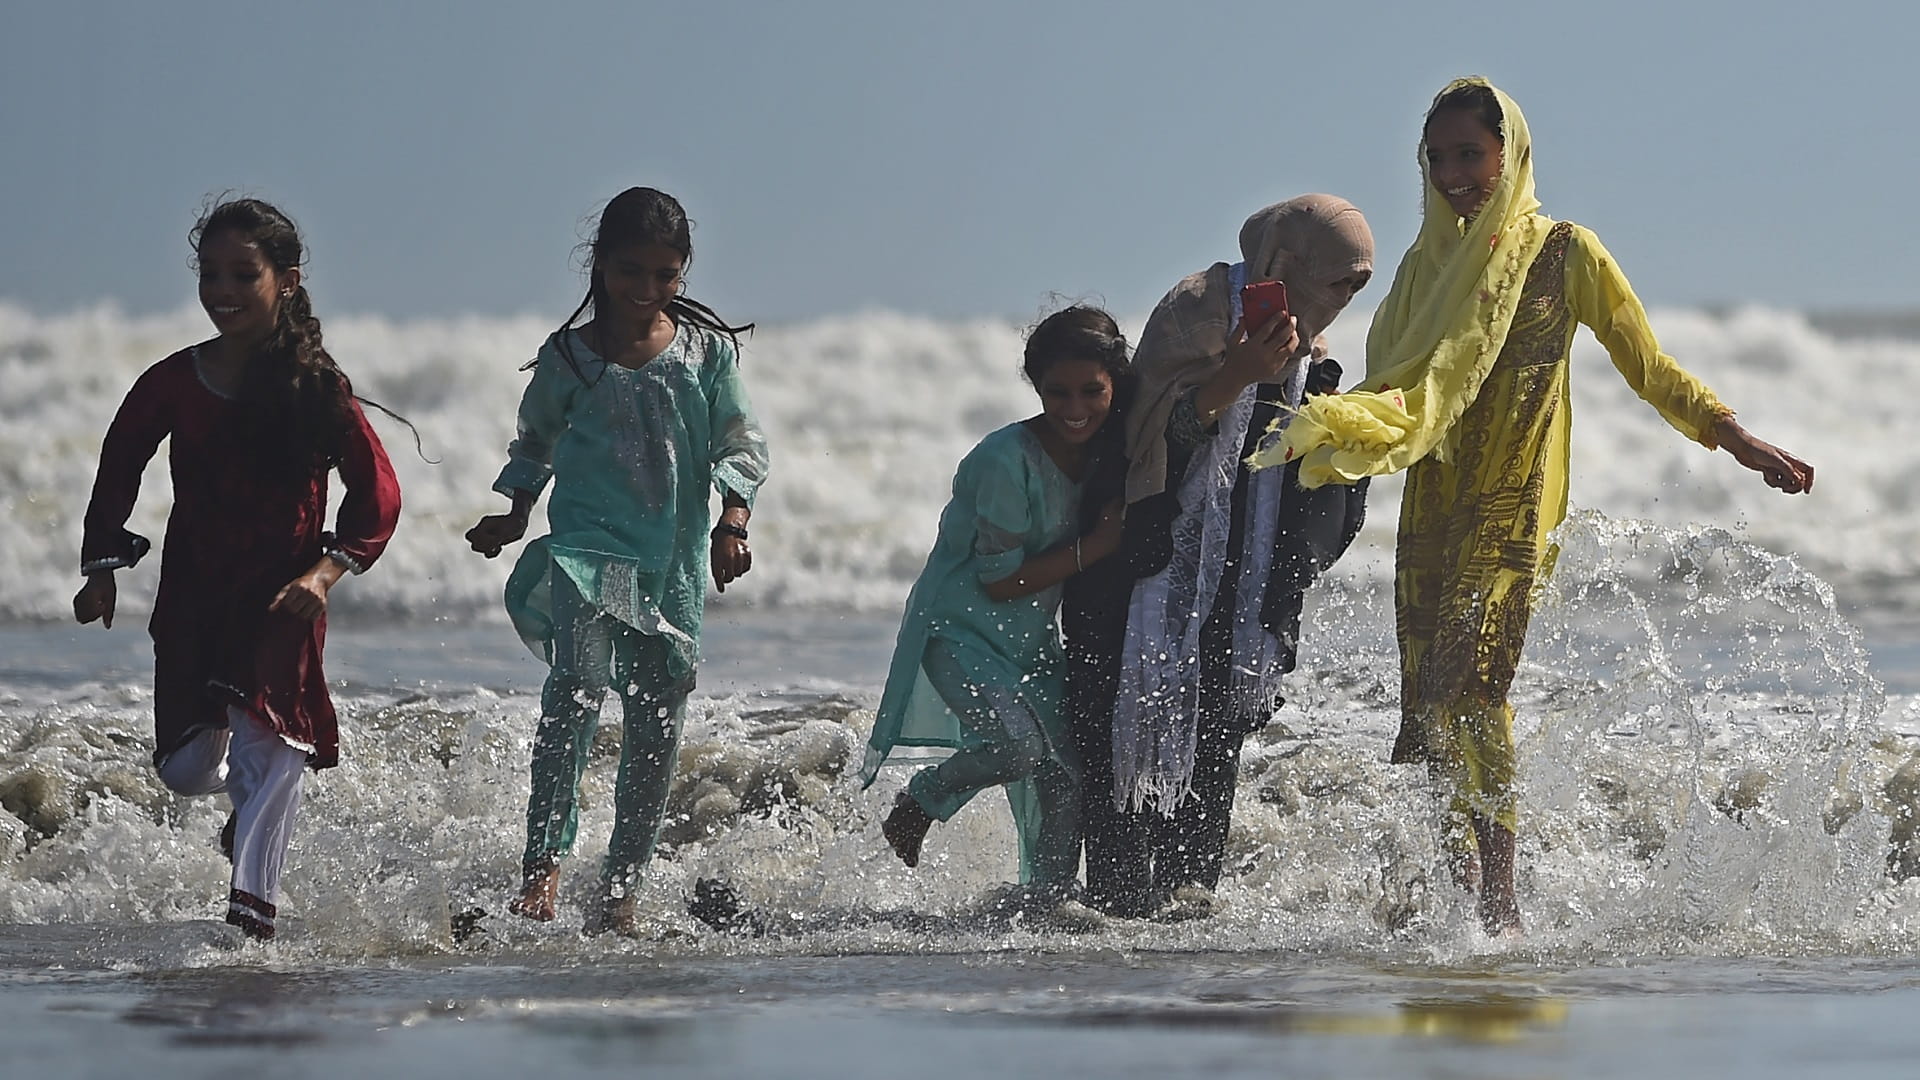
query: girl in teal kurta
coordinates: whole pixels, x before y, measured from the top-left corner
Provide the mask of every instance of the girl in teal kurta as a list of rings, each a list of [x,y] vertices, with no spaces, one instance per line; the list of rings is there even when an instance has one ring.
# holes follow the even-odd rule
[[[523,890],[509,910],[540,921],[554,919],[559,859],[572,849],[577,825],[576,793],[607,688],[618,687],[625,717],[622,757],[616,782],[614,830],[603,871],[603,901],[587,919],[587,931],[634,932],[634,887],[656,841],[698,653],[708,572],[720,589],[751,567],[745,522],[769,461],[738,370],[736,330],[678,291],[691,248],[685,212],[665,193],[634,187],[607,204],[594,241],[590,291],[576,312],[541,348],[519,410],[517,436],[494,489],[514,500],[511,513],[486,517],[467,535],[476,550],[491,557],[524,534],[530,507],[551,478],[550,534],[528,545],[507,582],[506,603],[515,628],[532,651],[551,664],[534,748]],[[709,536],[709,487],[722,495],[723,513]],[[592,320],[576,328],[574,322],[591,307]]]
[[[883,834],[908,867],[917,865],[923,838],[934,820],[946,821],[981,790],[1006,784],[1021,836],[1023,879],[1051,896],[1071,886],[1077,862],[1079,765],[1061,708],[1065,665],[1056,620],[1062,581],[1116,549],[1120,537],[1119,508],[1114,506],[1085,536],[1079,533],[1081,483],[1103,453],[1117,456],[1119,424],[1108,424],[1117,384],[1128,378],[1127,344],[1110,316],[1095,307],[1075,306],[1052,315],[1036,328],[1025,346],[1025,372],[1042,400],[1042,413],[991,433],[962,459],[933,551],[910,595],[869,746],[864,776],[868,784],[896,746],[941,747],[955,752],[913,776],[883,824]]]

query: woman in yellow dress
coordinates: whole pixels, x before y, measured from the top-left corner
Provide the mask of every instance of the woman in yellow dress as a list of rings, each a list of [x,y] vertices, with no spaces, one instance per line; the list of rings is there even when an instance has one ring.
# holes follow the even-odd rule
[[[1811,490],[1812,466],[1746,432],[1710,390],[1661,351],[1627,279],[1591,230],[1539,214],[1527,123],[1513,100],[1482,78],[1455,80],[1437,96],[1425,122],[1419,154],[1425,183],[1423,224],[1369,330],[1367,380],[1353,392],[1310,399],[1259,463],[1301,460],[1300,481],[1308,487],[1408,469],[1396,556],[1397,635],[1402,659],[1402,723],[1391,759],[1397,763],[1424,761],[1452,796],[1446,823],[1456,880],[1479,893],[1478,912],[1489,933],[1519,932],[1521,922],[1513,885],[1515,833],[1513,712],[1507,698],[1530,618],[1533,588],[1551,561],[1548,536],[1566,510],[1570,434],[1569,353],[1576,322],[1590,327],[1630,386],[1681,433],[1710,449],[1722,447],[1785,493]]]

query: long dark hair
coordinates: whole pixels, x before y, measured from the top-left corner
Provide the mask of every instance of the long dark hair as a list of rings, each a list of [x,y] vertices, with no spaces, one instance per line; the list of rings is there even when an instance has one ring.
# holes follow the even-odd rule
[[[631,187],[616,195],[602,210],[589,245],[589,287],[581,302],[560,326],[556,339],[560,352],[576,376],[588,383],[567,337],[584,314],[590,317],[611,307],[602,275],[602,262],[615,251],[645,244],[659,244],[678,253],[684,262],[683,272],[692,265],[691,223],[679,201],[667,193],[648,187]],[[730,325],[706,305],[683,294],[670,300],[665,310],[676,323],[685,322],[730,339],[738,348],[738,335],[752,331],[754,324]]]
[[[246,406],[243,422],[263,465],[296,473],[337,463],[344,452],[345,434],[353,424],[350,400],[358,400],[408,425],[419,444],[419,433],[407,419],[353,392],[350,381],[324,347],[321,327],[304,284],[298,284],[280,299],[273,327],[244,367],[238,399]],[[287,274],[305,263],[305,248],[295,223],[274,205],[252,197],[219,199],[199,217],[188,236],[197,260],[208,238],[228,231],[257,249],[278,274]]]
[[[1080,302],[1052,313],[1035,326],[1028,335],[1023,356],[1023,373],[1037,388],[1049,368],[1065,359],[1082,359],[1097,362],[1113,383],[1111,410],[1089,442],[1090,459],[1082,507],[1094,515],[1123,490],[1125,473],[1125,418],[1132,404],[1136,384],[1129,344],[1113,317],[1100,307]]]

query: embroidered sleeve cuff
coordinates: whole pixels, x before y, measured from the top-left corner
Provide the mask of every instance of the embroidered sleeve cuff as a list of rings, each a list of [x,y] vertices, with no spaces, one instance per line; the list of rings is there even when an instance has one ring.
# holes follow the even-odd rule
[[[112,556],[97,559],[82,563],[80,569],[82,576],[86,576],[100,571],[121,569],[133,566],[138,560],[132,557]]]
[[[753,507],[757,493],[760,486],[759,480],[731,463],[724,462],[714,468],[712,479],[715,488],[723,494],[731,493],[743,501],[750,511]]]
[[[122,530],[120,551],[83,560],[80,566],[80,574],[84,576],[101,571],[128,568],[136,565],[151,549],[151,543],[145,537]]]
[[[366,566],[335,544],[323,548],[324,556],[332,560],[349,572],[356,575],[363,574],[366,570]]]
[[[544,490],[551,477],[552,471],[549,466],[531,460],[514,458],[505,466],[493,486],[494,492],[511,497],[515,491],[523,491],[538,497]]]

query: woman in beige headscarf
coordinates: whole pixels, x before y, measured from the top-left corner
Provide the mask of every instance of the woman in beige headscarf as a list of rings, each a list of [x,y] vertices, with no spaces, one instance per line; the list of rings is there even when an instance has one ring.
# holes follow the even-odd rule
[[[1629,283],[1592,231],[1539,214],[1528,126],[1515,102],[1483,79],[1469,77],[1446,86],[1428,112],[1419,149],[1426,199],[1421,233],[1405,256],[1369,333],[1366,389],[1308,403],[1260,459],[1289,462],[1307,485],[1337,484],[1408,468],[1399,529],[1395,599],[1402,667],[1402,724],[1392,760],[1427,763],[1452,797],[1448,828],[1458,880],[1479,892],[1479,913],[1489,933],[1520,930],[1514,887],[1515,825],[1513,711],[1507,699],[1530,619],[1533,587],[1552,559],[1547,537],[1566,513],[1570,434],[1569,351],[1576,324],[1589,325],[1631,387],[1681,433],[1709,448],[1723,447],[1773,487],[1792,494],[1812,488],[1813,467],[1748,433],[1710,390],[1661,351]]]
[[[1087,763],[1085,798],[1089,903],[1120,914],[1143,914],[1171,895],[1188,907],[1206,910],[1220,873],[1241,742],[1272,717],[1280,676],[1293,667],[1301,592],[1357,530],[1363,491],[1331,488],[1324,499],[1303,492],[1283,470],[1251,474],[1242,462],[1270,426],[1290,415],[1305,393],[1338,381],[1338,365],[1315,356],[1314,342],[1371,276],[1372,237],[1359,210],[1333,195],[1307,195],[1265,208],[1249,218],[1239,234],[1243,263],[1219,263],[1176,284],[1151,314],[1135,357],[1140,391],[1127,416],[1128,541],[1125,556],[1069,581],[1063,616],[1069,651],[1068,705]],[[1240,329],[1240,288],[1265,279],[1285,282],[1291,310],[1250,335]]]

